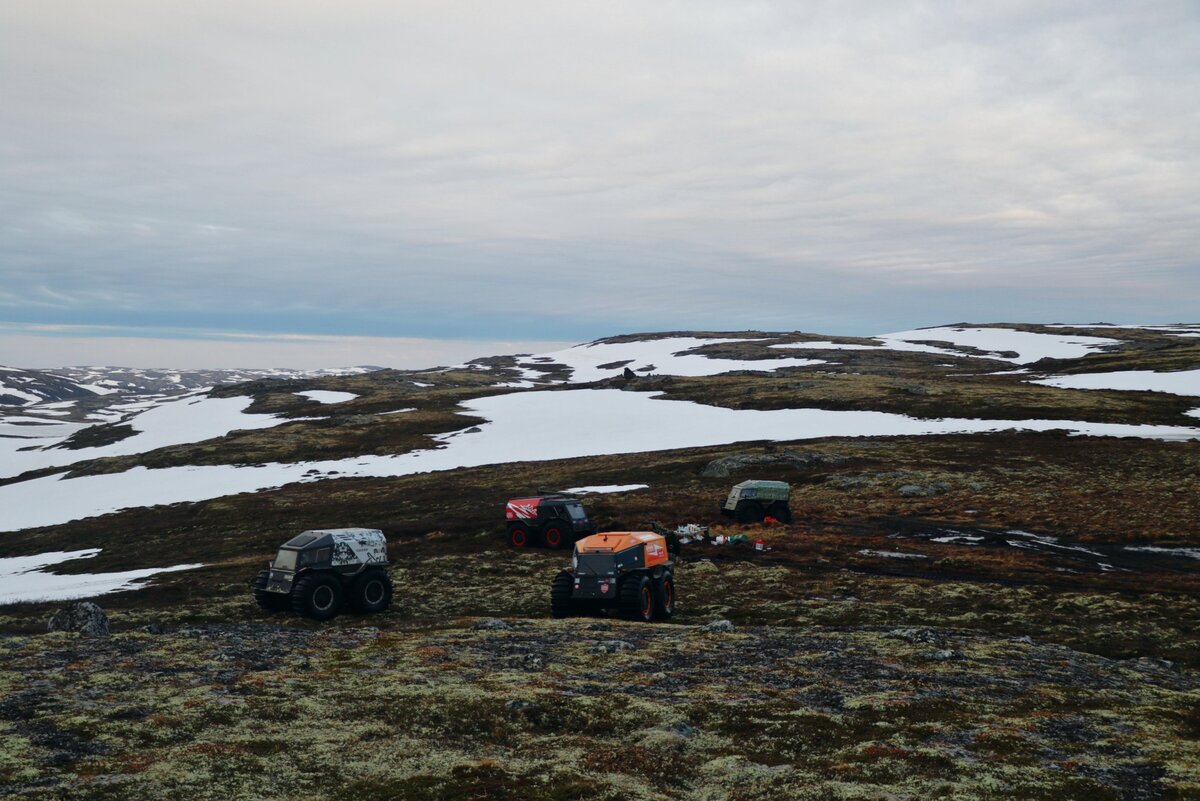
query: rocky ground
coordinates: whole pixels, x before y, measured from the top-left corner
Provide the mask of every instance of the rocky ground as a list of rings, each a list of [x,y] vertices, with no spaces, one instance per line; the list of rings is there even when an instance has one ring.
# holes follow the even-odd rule
[[[517,799],[620,798],[741,799],[810,798],[914,798],[1141,799],[1193,797],[1197,784],[1200,685],[1196,672],[1156,659],[1111,660],[1048,642],[936,627],[671,625],[645,626],[606,620],[484,619],[425,626],[372,627],[358,620],[323,629],[271,623],[212,624],[91,639],[59,634],[0,639],[4,692],[0,713],[6,732],[0,766],[5,797],[102,799],[149,798]]]

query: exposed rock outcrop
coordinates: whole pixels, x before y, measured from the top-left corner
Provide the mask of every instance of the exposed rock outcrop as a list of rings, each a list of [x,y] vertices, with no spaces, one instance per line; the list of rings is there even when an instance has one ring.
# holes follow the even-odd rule
[[[98,606],[92,602],[85,601],[72,603],[55,612],[48,622],[47,631],[52,632],[61,631],[76,632],[89,636],[108,636],[110,632],[109,622],[106,613]]]

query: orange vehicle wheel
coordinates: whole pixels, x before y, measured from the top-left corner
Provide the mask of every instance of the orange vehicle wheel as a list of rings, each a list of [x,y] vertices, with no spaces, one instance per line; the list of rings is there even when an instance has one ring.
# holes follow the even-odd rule
[[[654,614],[656,618],[663,620],[669,619],[673,616],[675,591],[672,575],[666,574],[655,583],[656,597]]]
[[[648,622],[652,621],[654,617],[654,597],[650,578],[644,573],[628,576],[623,582],[619,591],[619,602],[621,615],[627,619]]]

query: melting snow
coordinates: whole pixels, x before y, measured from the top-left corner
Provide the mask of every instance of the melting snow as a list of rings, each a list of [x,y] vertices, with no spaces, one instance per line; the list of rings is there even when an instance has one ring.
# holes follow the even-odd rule
[[[1069,359],[1079,358],[1108,346],[1120,343],[1111,338],[1034,333],[1002,328],[934,327],[893,333],[877,337],[895,349],[901,343],[912,343],[920,341],[947,341],[961,347],[975,348],[986,352],[986,357],[1025,364],[1045,358]],[[926,346],[932,352],[963,356],[963,353],[933,346]],[[1017,352],[1017,356],[1013,357],[997,355],[1007,351]]]
[[[1153,391],[1188,396],[1200,396],[1200,369],[1173,372],[1135,371],[1122,371],[1048,377],[1029,381],[1033,383],[1072,389],[1099,389]]]
[[[646,484],[630,484],[628,485],[605,485],[577,487],[563,490],[561,492],[567,494],[583,494],[587,493],[600,494],[625,492],[649,488]]]
[[[927,559],[927,555],[899,552],[868,549],[863,549],[856,552],[861,555],[900,559]]]
[[[56,448],[21,451],[16,449],[29,446],[29,441],[0,439],[0,477],[11,477],[29,470],[68,465],[86,459],[136,454],[171,445],[198,442],[223,436],[234,430],[272,427],[290,421],[273,415],[251,414],[243,412],[253,401],[247,397],[221,398],[185,396],[177,400],[158,404],[126,420],[137,433],[113,444],[90,448],[74,449]],[[85,426],[63,423],[56,426],[52,436],[63,438]],[[12,426],[0,426],[0,433],[15,433]],[[46,429],[39,426],[36,430],[40,433]],[[46,445],[56,444],[58,439]]]
[[[55,524],[127,508],[207,499],[319,479],[319,474],[335,470],[342,476],[394,476],[510,462],[517,454],[525,462],[717,445],[741,441],[984,432],[1007,430],[1067,430],[1082,434],[1182,440],[1200,437],[1200,428],[1117,424],[1054,420],[1007,421],[971,419],[924,420],[883,412],[810,410],[738,410],[656,398],[661,393],[638,393],[615,390],[586,389],[514,393],[478,398],[463,404],[465,414],[487,419],[476,427],[435,437],[444,447],[391,456],[364,456],[342,460],[254,466],[195,466],[155,469],[135,468],[124,473],[65,479],[56,475],[0,487],[0,531]],[[554,430],[554,437],[529,438],[529,430]]]
[[[348,392],[319,390],[310,390],[294,393],[324,404],[334,404],[344,402],[358,398],[358,394]]]
[[[1200,549],[1196,548],[1167,548],[1151,546],[1127,546],[1123,550],[1138,552],[1145,552],[1162,554],[1180,556],[1187,558],[1200,560]]]
[[[143,580],[157,574],[199,568],[202,564],[187,564],[164,568],[155,568],[109,573],[62,575],[45,572],[44,568],[68,561],[95,557],[102,549],[87,549],[73,552],[51,552],[33,556],[0,558],[0,605],[28,601],[66,600],[91,597],[140,587]]]
[[[874,350],[878,351],[890,349],[881,344],[836,343],[831,341],[805,341],[770,345],[769,347],[775,349],[806,349],[829,350]]]
[[[963,543],[972,544],[984,541],[985,538],[981,536],[975,536],[963,534],[932,538],[929,541],[946,544],[952,543],[957,544]]]
[[[709,344],[754,341],[745,339],[703,339],[691,337],[675,337],[663,339],[638,341],[626,343],[594,343],[524,358],[523,368],[554,363],[567,365],[572,371],[571,382],[584,383],[620,375],[626,367],[638,374],[661,374],[690,377],[715,375],[740,370],[772,371],[780,368],[810,366],[826,363],[820,360],[786,358],[758,360],[738,360],[709,358],[702,355],[681,353]],[[598,365],[627,362],[619,367],[601,368]]]

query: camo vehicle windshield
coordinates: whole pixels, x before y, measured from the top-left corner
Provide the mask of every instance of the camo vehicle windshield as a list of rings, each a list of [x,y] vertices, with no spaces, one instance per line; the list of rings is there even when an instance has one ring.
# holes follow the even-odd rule
[[[275,558],[273,566],[277,569],[284,570],[294,570],[296,566],[298,551],[293,550],[281,549]]]

